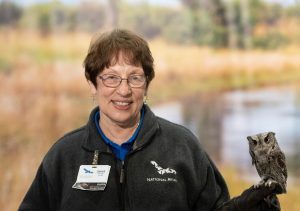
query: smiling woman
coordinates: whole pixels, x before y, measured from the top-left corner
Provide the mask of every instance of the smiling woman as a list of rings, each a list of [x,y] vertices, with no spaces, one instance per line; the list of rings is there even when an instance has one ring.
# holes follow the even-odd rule
[[[144,40],[129,32],[120,31],[116,30],[110,34],[103,34],[92,43],[88,54],[85,60],[85,64],[86,76],[89,82],[92,94],[97,100],[100,110],[100,117],[99,124],[102,131],[109,139],[118,144],[122,144],[131,137],[140,121],[141,114],[144,98],[146,97],[148,85],[154,76],[153,63],[153,59],[149,49]],[[132,36],[134,39],[130,40],[128,36]]]
[[[101,117],[99,123],[104,133],[107,133],[109,138],[120,145],[131,136],[139,123],[140,117],[140,112],[143,104],[143,100],[146,95],[146,86],[144,78],[144,73],[142,68],[136,66],[125,64],[123,56],[120,56],[117,64],[104,69],[99,76],[97,81],[97,85],[90,84],[93,96],[95,95],[101,110]],[[138,85],[138,87],[132,86],[132,83]],[[123,128],[120,130],[117,128]]]
[[[19,211],[36,210],[101,210],[160,210],[167,211],[204,210],[208,211],[220,209],[224,211],[239,210],[263,210],[258,208],[265,207],[264,198],[274,191],[274,187],[261,187],[256,190],[251,188],[235,199],[229,201],[229,195],[225,181],[195,136],[186,128],[155,116],[149,107],[144,102],[150,83],[154,76],[153,59],[146,41],[130,31],[117,29],[102,35],[94,39],[84,62],[86,76],[92,93],[97,101],[97,105],[92,111],[86,125],[67,134],[57,141],[46,155],[39,168],[37,174],[20,207]],[[276,206],[273,210],[278,210]]]

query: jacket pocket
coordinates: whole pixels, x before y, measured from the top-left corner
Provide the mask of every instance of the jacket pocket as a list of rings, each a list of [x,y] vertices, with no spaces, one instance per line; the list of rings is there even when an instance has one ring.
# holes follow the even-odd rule
[[[109,193],[112,192],[108,190],[100,191],[89,191],[74,189],[72,189],[69,195],[66,199],[62,204],[61,209],[63,211],[89,211],[93,210],[110,211],[116,211],[120,210],[119,205],[119,201],[118,197],[113,194]]]

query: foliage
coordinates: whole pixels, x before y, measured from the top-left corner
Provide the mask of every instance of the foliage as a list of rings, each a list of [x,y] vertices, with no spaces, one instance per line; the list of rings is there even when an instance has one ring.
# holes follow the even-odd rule
[[[23,9],[18,6],[8,1],[4,1],[0,2],[0,25],[16,25],[16,24],[19,20],[21,18],[23,11],[21,10]]]
[[[43,3],[35,4],[26,9],[26,13],[23,22],[23,27],[37,29],[41,32],[42,35],[47,35],[54,31],[73,31],[78,30],[88,32],[93,32],[100,28],[104,26],[106,14],[104,6],[95,2],[87,4],[83,3],[79,6],[66,6],[61,3],[57,2],[50,2],[48,3]]]
[[[54,28],[59,28],[57,27],[59,26],[55,24],[58,23],[63,24],[62,17],[62,12],[65,8],[60,4],[56,2],[51,2],[53,3],[41,3],[33,5],[26,10],[24,16],[24,18],[22,24],[24,27],[29,28],[35,29],[35,28],[39,31],[42,36],[46,36],[50,34]]]
[[[176,11],[173,11],[173,13],[169,14],[169,17],[166,17],[165,26],[161,36],[166,40],[169,42],[176,43],[187,44],[191,44],[192,42],[192,33],[190,29],[191,25],[190,27],[189,15],[186,11],[180,14]]]
[[[48,35],[54,31],[71,32],[77,31],[88,32],[93,32],[110,28],[119,27],[131,29],[141,34],[149,39],[162,38],[171,42],[186,44],[196,44],[200,46],[209,46],[219,48],[230,47],[243,49],[252,47],[267,48],[276,48],[293,41],[300,40],[294,37],[300,35],[300,32],[294,33],[292,38],[288,34],[279,32],[278,24],[283,20],[288,21],[295,19],[300,19],[300,9],[299,4],[292,5],[288,7],[284,7],[281,5],[260,0],[251,0],[246,1],[238,0],[230,0],[226,1],[220,0],[181,0],[181,6],[175,7],[169,7],[147,3],[149,1],[142,1],[133,3],[128,1],[115,1],[106,2],[102,1],[83,1],[76,5],[65,5],[59,1],[53,1],[46,3],[35,4],[22,8],[14,4],[4,0],[0,5],[0,23],[4,24],[12,25],[21,21],[21,26],[25,29],[37,29],[44,36]],[[272,31],[266,30],[266,34],[256,34],[256,28],[262,26],[267,29],[272,28]]]
[[[300,4],[299,2],[294,5],[289,7],[284,10],[284,14],[290,17],[295,17],[300,20]]]
[[[253,40],[253,45],[255,48],[268,49],[275,49],[284,45],[288,43],[289,41],[286,37],[281,34],[277,32],[270,32],[266,34],[261,36],[256,36]]]
[[[148,4],[144,3],[135,6],[127,5],[123,5],[123,7],[119,10],[121,10],[120,15],[119,26],[128,28],[132,30],[137,31],[144,36],[148,38],[152,38],[156,37],[160,34],[161,34],[162,27],[165,22],[165,17],[169,15],[169,11],[165,10],[164,12],[160,11],[160,8],[152,7]],[[168,13],[163,13],[166,11]],[[130,11],[129,13],[126,11]]]
[[[138,32],[147,38],[151,39],[156,38],[160,36],[170,41],[183,43],[187,43],[191,40],[190,27],[188,18],[188,14],[171,8],[170,9],[165,7],[151,6],[145,3],[135,5],[130,5],[126,4],[122,5],[120,11],[120,15],[119,26],[122,28],[128,28]],[[126,11],[132,11],[129,13]]]
[[[227,28],[226,12],[225,3],[220,0],[204,0],[200,1],[196,0],[180,0],[189,14],[190,18],[189,22],[191,34],[191,42],[200,45],[207,45],[217,47],[228,47],[228,35]]]
[[[81,3],[83,4],[79,7],[74,9],[71,17],[69,14],[69,20],[75,21],[72,24],[77,26],[77,29],[80,30],[84,31],[93,32],[100,28],[104,27],[107,14],[105,9],[103,5],[94,3],[88,4]]]

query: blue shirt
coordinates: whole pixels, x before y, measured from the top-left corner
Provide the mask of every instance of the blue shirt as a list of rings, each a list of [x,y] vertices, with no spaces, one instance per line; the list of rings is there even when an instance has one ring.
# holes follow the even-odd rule
[[[141,113],[140,121],[138,126],[134,133],[129,139],[129,140],[120,145],[117,144],[113,142],[105,135],[101,129],[100,124],[99,126],[100,113],[99,111],[95,113],[94,120],[99,133],[101,136],[104,142],[109,146],[112,151],[116,156],[118,159],[123,160],[125,159],[125,157],[132,148],[132,146],[140,130],[141,126],[143,122],[144,114],[144,108],[142,108]]]

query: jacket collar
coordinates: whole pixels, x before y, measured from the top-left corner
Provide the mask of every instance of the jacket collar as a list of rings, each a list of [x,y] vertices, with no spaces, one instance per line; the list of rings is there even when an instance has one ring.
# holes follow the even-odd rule
[[[94,120],[95,113],[99,111],[99,107],[95,107],[90,114],[90,116],[84,132],[84,138],[82,146],[85,149],[89,151],[93,151],[98,150],[100,154],[102,152],[107,152],[111,153],[109,146],[107,146],[101,137],[97,130]],[[151,138],[159,128],[157,120],[155,115],[154,114],[147,105],[144,105],[145,109],[145,114],[143,123],[135,142],[133,146],[133,150],[140,148],[149,142],[150,142]]]
[[[159,128],[159,124],[158,123],[157,118],[155,115],[147,105],[144,105],[145,113],[143,124],[135,142],[133,145],[133,150],[140,148],[151,142],[152,139],[150,138],[157,132]]]
[[[89,118],[89,119],[86,125],[84,133],[84,138],[82,146],[85,149],[89,151],[93,151],[97,150],[101,153],[102,152],[111,152],[110,148],[105,144],[97,130],[96,126],[94,122],[94,118],[95,114],[99,111],[99,107],[95,107],[91,112]]]

